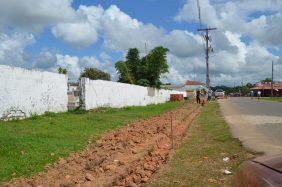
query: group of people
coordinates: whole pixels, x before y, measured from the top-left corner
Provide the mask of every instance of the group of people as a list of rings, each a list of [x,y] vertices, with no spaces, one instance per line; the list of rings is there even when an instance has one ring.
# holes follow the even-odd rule
[[[211,90],[207,91],[204,89],[200,90],[196,90],[195,96],[196,98],[196,102],[199,104],[204,105],[207,99],[208,102],[211,100],[212,96]]]
[[[261,97],[261,91],[258,91],[257,94],[257,99],[260,99]],[[254,91],[252,91],[250,93],[252,99],[254,96]]]

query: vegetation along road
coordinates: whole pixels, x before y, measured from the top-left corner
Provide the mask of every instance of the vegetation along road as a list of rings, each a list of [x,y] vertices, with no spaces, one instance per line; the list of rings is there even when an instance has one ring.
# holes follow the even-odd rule
[[[241,146],[240,142],[235,139],[233,139],[228,126],[225,122],[221,115],[219,106],[217,102],[211,102],[202,109],[202,112],[199,117],[190,128],[186,137],[171,159],[168,164],[155,178],[148,186],[158,187],[167,186],[184,186],[182,187],[191,186],[229,186],[231,182],[232,176],[242,162],[252,156]],[[229,175],[223,174],[225,169],[233,173]],[[228,157],[230,160],[226,162],[222,159]]]
[[[221,115],[218,102],[212,102],[201,108],[194,104],[170,103],[140,107],[131,107],[120,109],[101,109],[93,111],[77,111],[58,114],[48,113],[43,116],[35,116],[30,119],[21,121],[1,122],[0,129],[6,133],[1,134],[1,165],[4,169],[0,173],[2,182],[19,177],[24,177],[8,184],[23,186],[30,185],[41,185],[45,186],[58,184],[71,185],[76,184],[95,185],[138,185],[147,183],[148,186],[229,186],[232,176],[242,162],[252,155],[247,152],[236,139],[232,138],[229,128]],[[173,126],[174,146],[172,151],[170,124],[173,118]],[[193,119],[198,115],[201,109],[200,116],[192,123]],[[139,120],[137,119],[153,117],[147,120]],[[45,170],[41,175],[36,173]],[[111,129],[115,131],[105,132]],[[229,158],[225,162],[223,158]],[[129,123],[133,125],[124,126]]]
[[[70,153],[82,150],[87,145],[87,141],[91,138],[94,142],[104,133],[108,130],[113,129],[111,130],[117,129],[133,121],[142,118],[147,118],[175,108],[183,104],[181,103],[169,103],[148,106],[144,107],[129,107],[121,109],[102,109],[91,111],[77,111],[57,114],[49,113],[43,116],[34,116],[29,119],[18,121],[14,121],[6,122],[0,121],[0,179],[0,183],[11,179],[12,178],[22,176],[29,176],[43,170],[46,164],[54,163],[56,161],[61,157],[67,157]]]

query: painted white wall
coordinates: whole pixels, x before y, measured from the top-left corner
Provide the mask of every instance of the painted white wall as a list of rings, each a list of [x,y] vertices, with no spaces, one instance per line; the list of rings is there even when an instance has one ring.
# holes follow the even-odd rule
[[[163,103],[170,100],[170,94],[182,94],[186,97],[186,92],[174,91],[167,90],[161,89],[160,90],[152,88],[145,87],[115,82],[99,80],[91,80],[87,78],[82,78],[80,83],[81,91],[81,98],[83,105],[82,107],[87,110],[102,107],[114,107],[118,108],[128,106],[144,106],[150,104],[154,104]]]
[[[21,115],[22,111],[28,118],[32,114],[42,114],[47,111],[54,112],[60,112],[67,111],[67,105],[68,101],[67,94],[67,77],[64,75],[48,72],[43,72],[12,67],[0,65],[0,118],[2,118],[10,113],[10,116],[17,115]]]

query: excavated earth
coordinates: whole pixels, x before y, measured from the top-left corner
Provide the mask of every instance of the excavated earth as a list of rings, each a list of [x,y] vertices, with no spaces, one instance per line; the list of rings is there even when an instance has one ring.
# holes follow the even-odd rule
[[[15,179],[9,183],[1,184],[4,186],[35,186],[39,187],[52,186],[130,186],[142,186],[168,161],[169,155],[172,151],[172,146],[177,146],[186,133],[187,129],[201,110],[197,105],[186,104],[174,110],[146,120],[137,121],[114,132],[109,132],[103,135],[95,144],[91,143],[81,152],[72,154],[66,159],[60,159],[56,164],[46,167],[45,171],[38,174],[35,177]],[[171,120],[173,125],[171,130]],[[171,138],[173,136],[173,145]]]

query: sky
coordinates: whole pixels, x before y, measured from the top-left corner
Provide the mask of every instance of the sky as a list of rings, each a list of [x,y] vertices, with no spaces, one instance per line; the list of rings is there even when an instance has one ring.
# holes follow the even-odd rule
[[[69,80],[73,81],[77,80],[82,70],[87,67],[95,67],[111,74],[112,81],[116,81],[118,76],[114,67],[115,61],[124,60],[128,49],[137,47],[140,51],[142,57],[145,53],[145,42],[149,51],[157,46],[163,46],[169,49],[167,56],[170,72],[162,76],[162,82],[180,84],[188,80],[196,80],[205,82],[205,63],[203,33],[196,31],[201,27],[214,27],[218,29],[211,32],[211,47],[215,50],[210,56],[210,73],[211,85],[224,85],[231,86],[249,82],[253,83],[271,76],[271,62],[274,61],[275,66],[274,77],[276,81],[282,81],[282,0],[200,0],[202,26],[199,22],[197,4],[197,0],[63,0],[0,0],[0,64],[44,71],[56,72],[58,67],[67,67]]]

